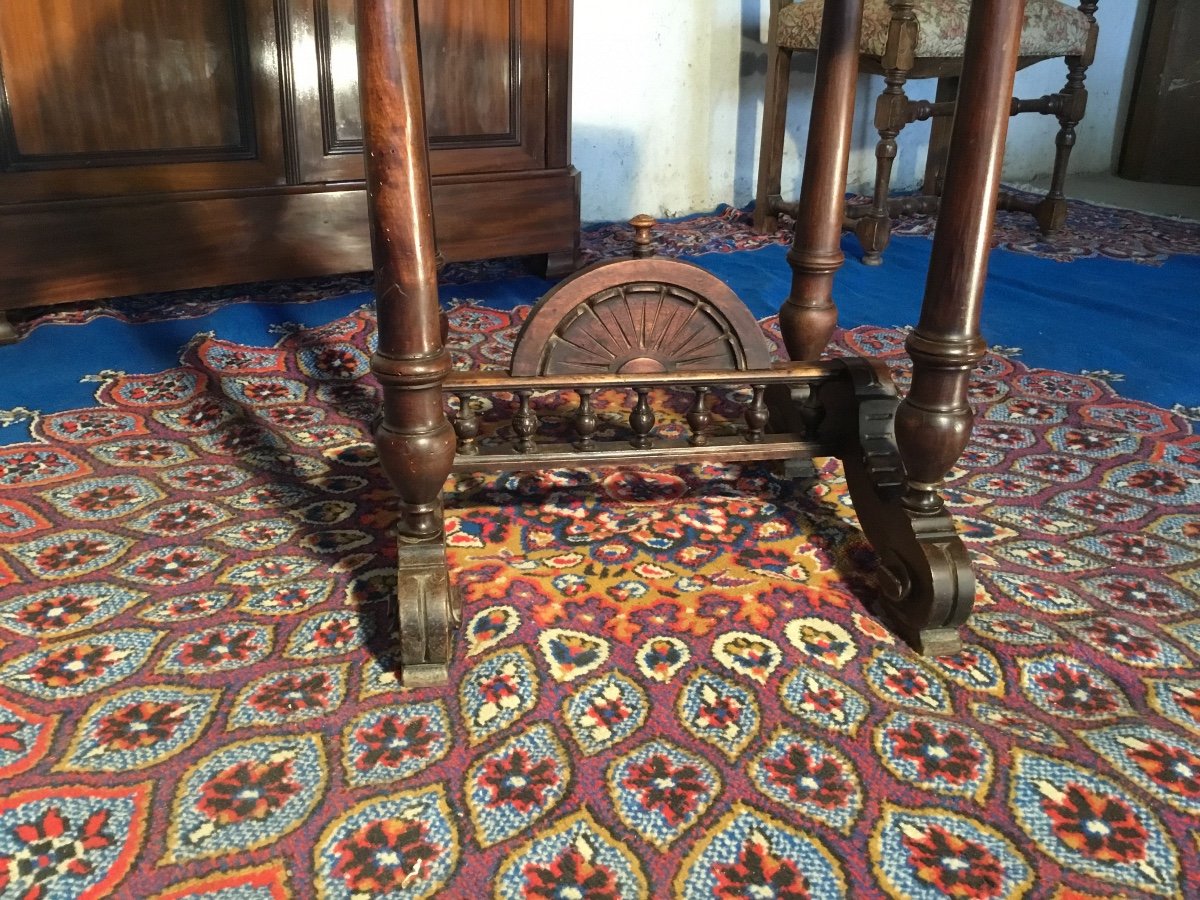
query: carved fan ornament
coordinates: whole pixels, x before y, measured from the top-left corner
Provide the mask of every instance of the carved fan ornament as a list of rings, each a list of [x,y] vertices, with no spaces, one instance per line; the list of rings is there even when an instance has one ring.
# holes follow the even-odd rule
[[[554,374],[652,374],[678,371],[741,370],[770,367],[771,361],[766,341],[756,320],[727,286],[700,268],[681,261],[657,259],[627,259],[598,264],[552,290],[535,307],[517,339],[510,373],[515,376]]]

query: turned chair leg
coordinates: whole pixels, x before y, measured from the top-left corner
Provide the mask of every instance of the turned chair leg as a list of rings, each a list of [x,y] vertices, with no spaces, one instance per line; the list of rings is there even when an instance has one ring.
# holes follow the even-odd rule
[[[781,199],[782,164],[792,51],[778,46],[774,39],[775,26],[773,21],[769,42],[758,178],[753,223],[754,230],[759,233],[773,232],[778,227],[777,204]]]
[[[876,101],[875,125],[880,137],[876,150],[877,165],[872,204],[867,214],[856,221],[855,232],[864,250],[863,264],[881,265],[883,251],[889,243],[892,225],[888,203],[892,170],[897,153],[896,137],[909,121],[910,102],[904,90],[908,75],[914,66],[918,27],[912,0],[897,0],[891,4],[892,14],[887,47],[882,60],[886,87]]]
[[[896,138],[906,123],[904,115],[910,101],[904,91],[908,73],[893,68],[886,74],[886,87],[878,98],[875,119],[880,138],[876,148],[876,173],[872,202],[869,212],[856,221],[855,232],[864,250],[863,264],[876,266],[882,264],[882,254],[889,242],[892,226],[889,210],[890,183],[894,163],[898,150]]]
[[[1067,57],[1068,77],[1066,85],[1058,95],[1061,101],[1057,116],[1060,126],[1055,142],[1056,146],[1055,159],[1049,191],[1033,210],[1042,234],[1050,235],[1062,228],[1065,223],[1067,212],[1067,202],[1064,191],[1070,157],[1077,139],[1076,128],[1083,118],[1086,111],[1088,95],[1085,83],[1088,66],[1081,56]]]
[[[1087,70],[1094,61],[1098,37],[1098,26],[1096,18],[1098,0],[1080,0],[1079,9],[1087,18],[1090,24],[1090,31],[1081,54],[1067,57],[1068,76],[1065,87],[1053,98],[1058,101],[1055,112],[1061,126],[1056,138],[1056,154],[1049,192],[1033,210],[1041,231],[1049,236],[1066,224],[1067,204],[1065,196],[1065,184],[1070,156],[1076,141],[1076,128],[1086,113],[1088,94],[1085,84]]]

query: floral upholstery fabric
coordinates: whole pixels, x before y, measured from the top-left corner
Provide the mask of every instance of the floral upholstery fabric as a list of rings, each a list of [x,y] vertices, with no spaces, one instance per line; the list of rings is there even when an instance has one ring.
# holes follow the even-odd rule
[[[1086,17],[1075,8],[1057,0],[1028,0],[1022,34],[1020,54],[1024,56],[1053,57],[1080,54],[1085,46],[1090,26]],[[916,56],[924,58],[953,58],[963,56],[970,0],[915,0],[913,7],[920,28]],[[797,0],[783,8],[779,15],[778,44],[794,50],[816,50],[825,0]],[[885,51],[892,12],[888,0],[865,0],[860,50],[863,54],[881,57]]]

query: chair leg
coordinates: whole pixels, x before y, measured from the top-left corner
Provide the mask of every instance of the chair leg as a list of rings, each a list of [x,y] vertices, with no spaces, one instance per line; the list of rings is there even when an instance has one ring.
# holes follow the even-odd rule
[[[887,71],[885,88],[877,100],[875,124],[880,136],[876,151],[877,164],[872,205],[869,212],[856,221],[855,232],[864,250],[863,263],[867,265],[881,265],[883,252],[890,240],[892,222],[889,213],[888,202],[893,165],[897,154],[897,136],[908,121],[909,100],[904,90],[908,69],[892,68]]]
[[[778,46],[772,37],[768,51],[768,56],[758,178],[753,223],[754,230],[759,233],[774,232],[778,227],[776,204],[781,198],[782,159],[783,155],[792,51]]]
[[[1056,146],[1055,160],[1048,194],[1035,206],[1034,213],[1042,234],[1050,235],[1062,228],[1067,217],[1067,202],[1064,191],[1071,152],[1076,142],[1076,127],[1082,120],[1086,111],[1088,95],[1085,83],[1088,66],[1081,56],[1067,57],[1068,71],[1067,84],[1059,94],[1061,103],[1057,116],[1060,126],[1055,142]]]
[[[932,121],[927,160],[922,189],[922,194],[930,196],[940,196],[948,154],[949,144],[954,119],[953,115],[935,115]],[[956,101],[959,87],[959,78],[955,76],[943,76],[938,78],[935,99],[936,104]]]

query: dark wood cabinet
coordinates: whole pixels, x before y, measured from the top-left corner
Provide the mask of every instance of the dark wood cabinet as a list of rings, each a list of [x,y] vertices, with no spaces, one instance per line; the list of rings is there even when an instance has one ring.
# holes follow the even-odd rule
[[[0,17],[0,311],[97,297],[369,269],[353,0],[3,0]],[[421,0],[421,43],[438,248],[449,261],[504,255],[545,255],[550,269],[570,268],[579,244],[578,176],[569,160],[570,0]]]
[[[132,4],[88,0],[6,0],[0,6],[0,71],[4,88],[0,204],[20,204],[155,192],[250,188],[285,183],[281,141],[277,138],[281,101],[274,74],[253,57],[251,49],[273,44],[276,23],[270,1],[200,0],[180,5],[174,0],[141,0]]]
[[[493,0],[489,3],[447,3],[442,0],[421,0],[420,8],[431,170],[433,177],[474,172],[520,172],[544,168],[547,163],[547,117],[540,112],[547,102],[547,0]],[[300,174],[304,181],[362,180],[362,130],[355,67],[355,0],[319,0],[294,7],[290,39],[294,56],[319,59],[318,66],[295,70],[294,83],[303,116],[321,125],[302,132],[299,150]],[[480,42],[479,34],[499,35],[505,38]]]
[[[1118,171],[1121,176],[1142,181],[1200,186],[1200,118],[1195,114],[1200,105],[1200,5],[1191,0],[1154,0],[1150,4],[1141,54],[1139,59]]]

